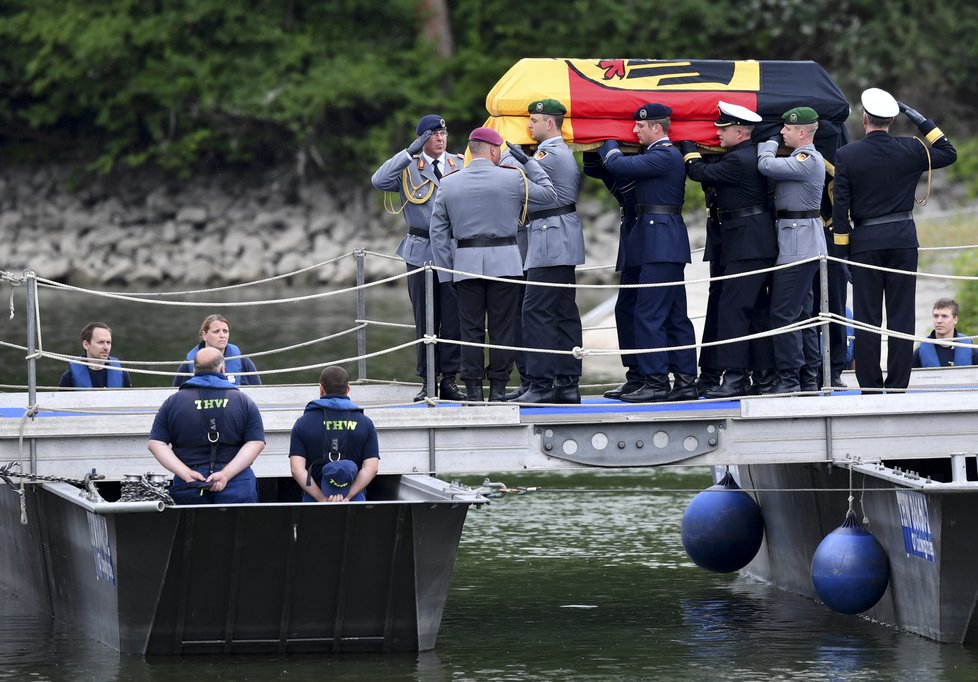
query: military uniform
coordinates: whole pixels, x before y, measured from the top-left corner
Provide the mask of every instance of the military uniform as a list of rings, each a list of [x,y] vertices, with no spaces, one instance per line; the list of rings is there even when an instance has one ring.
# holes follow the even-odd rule
[[[956,150],[933,121],[898,103],[886,92],[873,88],[863,92],[862,103],[867,114],[882,119],[893,118],[901,109],[916,123],[929,144],[929,149],[918,139],[892,136],[884,129],[869,130],[862,140],[840,147],[837,153],[833,189],[833,227],[835,244],[851,254],[854,313],[855,320],[881,328],[884,296],[888,330],[913,335],[915,328],[915,275],[899,275],[859,266],[865,265],[917,272],[918,241],[912,212],[916,187],[921,175],[929,169],[946,167],[957,159]],[[888,338],[887,376],[884,382],[880,364],[881,344],[878,332],[865,331],[857,328],[855,346],[856,375],[861,389],[906,388],[909,384],[914,342],[892,336]]]
[[[778,246],[777,266],[827,254],[826,245],[820,211],[825,175],[825,162],[812,143],[795,148],[789,157],[777,158],[778,141],[765,141],[757,146],[758,170],[775,182],[775,200]],[[819,360],[817,330],[811,328],[803,331],[786,332],[778,337],[774,344],[775,359],[780,378],[778,391],[818,390],[816,374]],[[818,268],[818,261],[812,261],[774,272],[772,277],[771,328],[778,328],[804,321],[812,309],[813,284]],[[817,123],[817,114],[809,108],[801,107],[788,111],[784,119],[787,125]]]
[[[628,235],[622,273],[631,268],[637,268],[639,284],[679,283],[672,286],[637,288],[634,312],[634,340],[637,348],[662,348],[695,345],[695,335],[688,314],[684,276],[685,264],[692,262],[687,230],[682,215],[685,191],[685,178],[681,155],[668,138],[662,138],[649,145],[641,154],[625,157],[615,141],[605,141],[599,151],[609,174],[617,180],[634,180],[636,222]],[[668,373],[673,372],[680,387],[695,380],[696,366],[695,349],[639,353],[633,357],[643,377],[643,387],[619,397],[628,402],[642,402],[665,399],[669,392]],[[635,117],[653,119],[669,117],[672,111],[663,105],[651,104],[640,108]]]
[[[443,177],[462,169],[463,159],[461,155],[445,153],[436,161],[423,152],[415,156],[402,149],[379,167],[372,177],[372,185],[379,190],[399,193],[402,214],[408,227],[408,231],[397,246],[396,253],[405,261],[407,273],[415,273],[406,278],[415,324],[415,338],[422,339],[427,332],[426,289],[424,273],[420,269],[432,260],[429,232],[430,215]],[[441,338],[459,340],[459,333],[457,294],[451,282],[441,285],[435,277],[433,297],[434,332]],[[459,370],[460,354],[459,345],[446,343],[435,346],[435,375],[442,374],[442,384],[451,383],[443,393],[457,391],[454,387],[454,379]],[[416,373],[423,381],[427,374],[427,345],[417,344]],[[427,391],[423,388],[418,399],[426,397]],[[444,124],[440,119],[427,124]],[[421,122],[432,119],[438,117],[426,116]],[[419,122],[419,135],[424,132]]]
[[[727,150],[716,162],[707,163],[689,142],[682,143],[687,173],[690,178],[703,184],[705,191],[715,190],[722,245],[719,263],[727,276],[744,274],[773,266],[778,253],[777,240],[768,181],[758,170],[756,148],[749,139]],[[727,340],[769,331],[770,290],[770,273],[761,273],[724,280],[719,298],[717,320],[718,340]],[[756,383],[760,375],[766,377],[773,388],[773,348],[770,338],[763,337],[752,341],[737,341],[717,346],[716,361],[726,372],[722,385],[706,394],[711,397],[730,397],[743,394],[749,387],[747,372],[753,370]],[[716,125],[753,125],[754,120],[726,119],[721,102],[721,116]],[[734,107],[741,110],[760,117],[740,107]]]
[[[620,285],[638,284],[640,267],[625,267],[625,256],[630,235],[635,226],[636,220],[635,180],[628,178],[614,178],[606,168],[600,156],[595,152],[584,152],[583,157],[583,169],[585,175],[602,180],[609,191],[619,203],[620,208],[619,245],[616,262],[616,271],[620,273]],[[621,288],[618,292],[615,307],[616,331],[620,350],[628,350],[638,348],[635,341],[635,308],[638,290],[634,288]],[[637,355],[621,355],[621,361],[626,370],[626,381],[620,386],[605,392],[604,397],[615,399],[639,389],[644,382],[637,363]]]
[[[543,203],[555,201],[556,197],[551,181],[535,160],[528,160],[525,174],[517,169],[496,166],[490,159],[476,157],[462,171],[445,178],[434,205],[431,218],[431,241],[434,261],[437,266],[462,272],[450,273],[438,272],[442,282],[455,281],[458,292],[462,342],[484,343],[487,319],[489,338],[493,345],[515,346],[515,320],[518,313],[517,284],[479,279],[479,275],[506,278],[519,278],[524,270],[516,240],[517,227],[525,207],[526,198]],[[481,395],[483,377],[488,375],[491,387],[490,398],[495,394],[501,399],[514,362],[514,351],[490,349],[488,371],[483,368],[483,348],[465,346],[462,350],[461,375],[467,386],[467,397]],[[477,128],[469,139],[490,144],[501,144],[502,140],[496,132],[486,128]]]

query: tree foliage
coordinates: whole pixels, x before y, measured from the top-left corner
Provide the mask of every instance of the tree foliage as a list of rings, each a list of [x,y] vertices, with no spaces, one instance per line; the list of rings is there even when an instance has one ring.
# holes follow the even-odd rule
[[[185,171],[210,163],[271,163],[306,157],[337,173],[366,169],[412,137],[414,121],[423,113],[442,112],[457,131],[483,122],[485,92],[521,57],[595,57],[815,59],[833,74],[853,100],[867,85],[883,86],[935,118],[976,114],[978,82],[971,77],[977,54],[978,4],[952,0],[934,7],[905,0],[883,3],[860,0],[754,0],[726,4],[695,0],[652,5],[634,0],[567,0],[555,14],[551,5],[500,0],[333,0],[329,3],[298,0],[7,0],[0,8],[0,137],[8,154],[63,155],[67,151],[96,171],[152,164]],[[432,9],[448,9],[448,47],[429,36]]]

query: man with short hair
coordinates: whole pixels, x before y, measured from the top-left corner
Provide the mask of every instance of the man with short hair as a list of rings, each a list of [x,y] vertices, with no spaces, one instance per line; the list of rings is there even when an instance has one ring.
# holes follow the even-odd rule
[[[974,347],[970,337],[957,331],[956,327],[959,315],[959,304],[952,298],[940,298],[934,303],[932,317],[934,329],[927,338],[938,341],[934,343],[921,342],[913,355],[913,368],[978,365],[978,348]],[[950,345],[940,341],[951,341],[957,345]]]
[[[576,283],[575,266],[585,262],[583,230],[576,209],[581,173],[573,153],[562,138],[561,129],[566,108],[559,100],[548,98],[531,102],[528,107],[530,137],[539,143],[534,158],[548,175],[557,194],[556,200],[545,202],[530,199],[526,219],[528,243],[524,266],[527,282],[522,307],[521,344],[534,350],[526,352],[524,361],[527,390],[510,398],[518,403],[580,403],[579,381],[582,369],[581,360],[571,355],[549,354],[540,350],[570,351],[583,345],[580,314],[576,302],[576,290],[572,287],[534,286],[534,283],[572,285]]]
[[[168,492],[177,504],[221,504],[258,502],[257,481],[251,466],[266,444],[261,416],[256,404],[224,376],[224,356],[217,348],[206,347],[199,350],[194,359],[194,375],[162,404],[155,418],[149,438],[148,448],[160,464],[175,475]]]
[[[307,403],[303,414],[292,427],[289,454],[291,473],[303,492],[303,501],[333,502],[366,500],[365,490],[377,474],[379,467],[379,450],[377,434],[373,422],[349,397],[349,380],[346,370],[338,366],[328,366],[322,370],[319,382],[320,399]]]
[[[454,280],[458,292],[461,340],[470,343],[462,348],[461,375],[466,385],[466,400],[476,402],[483,401],[483,377],[488,376],[490,384],[489,401],[505,401],[507,383],[515,360],[515,351],[498,348],[489,348],[489,365],[485,367],[483,345],[487,328],[491,345],[514,346],[516,342],[515,320],[518,313],[518,279],[523,275],[523,266],[516,240],[517,226],[526,210],[528,200],[540,203],[555,202],[557,195],[552,182],[536,160],[530,158],[518,147],[509,144],[510,152],[525,168],[525,172],[515,168],[500,167],[502,136],[491,128],[479,127],[469,134],[470,163],[460,172],[445,177],[432,212],[430,233],[434,261],[437,266],[458,272],[438,272],[442,281]],[[511,281],[488,280],[480,277],[487,276]]]
[[[767,178],[758,171],[756,149],[751,140],[752,128],[762,120],[757,113],[743,106],[719,101],[719,116],[714,123],[721,146],[727,150],[715,163],[707,163],[691,141],[681,142],[688,177],[702,184],[705,191],[714,190],[722,243],[721,256],[724,275],[732,278],[723,281],[718,304],[717,327],[718,340],[730,342],[717,346],[716,362],[724,372],[720,385],[704,393],[708,398],[730,398],[753,393],[768,393],[774,388],[776,380],[771,339],[763,336],[752,341],[732,340],[768,331],[770,327],[770,273],[751,273],[772,266],[779,252]]]
[[[441,186],[442,178],[461,169],[463,164],[462,155],[446,153],[448,135],[446,121],[438,114],[429,114],[420,119],[416,128],[417,138],[405,149],[396,153],[373,174],[372,183],[376,189],[398,193],[401,208],[388,210],[394,214],[401,213],[409,229],[395,251],[406,262],[408,291],[414,316],[416,339],[423,339],[427,332],[426,288],[423,266],[432,262],[429,228],[432,208]],[[433,307],[434,333],[441,339],[459,340],[459,325],[457,293],[451,281],[441,282],[438,277],[433,277]],[[440,343],[435,346],[436,393],[444,400],[463,400],[464,396],[455,383],[460,361],[460,347],[455,343]],[[422,388],[414,398],[415,403],[429,398],[427,382],[427,345],[419,343],[416,350],[416,374],[422,379]]]
[[[795,107],[784,113],[781,133],[785,146],[793,151],[788,157],[778,158],[779,139],[773,138],[757,145],[758,171],[774,181],[778,242],[777,265],[798,263],[791,268],[775,271],[772,275],[770,321],[772,329],[788,326],[804,321],[812,309],[813,287],[819,264],[817,260],[801,263],[797,262],[826,254],[827,250],[820,212],[825,176],[825,161],[815,148],[813,139],[818,126],[818,113],[810,107]],[[819,343],[816,328],[809,328],[801,331],[789,331],[778,336],[774,343],[774,353],[779,377],[773,393],[810,392],[818,390]]]
[[[881,367],[881,333],[855,325],[855,364],[858,383],[862,390],[905,389],[909,384],[913,355],[913,342],[896,334],[913,335],[915,328],[915,291],[919,244],[912,212],[917,184],[923,172],[951,165],[957,158],[956,150],[935,123],[877,87],[862,92],[864,139],[840,147],[837,151],[833,192],[833,237],[838,257],[851,260],[854,320],[865,325],[882,329],[884,298],[886,307],[887,329],[895,333],[888,336],[887,371],[885,382]],[[891,136],[888,128],[901,110],[919,129],[927,143],[914,138]]]
[[[93,322],[86,325],[81,332],[81,337],[84,354],[80,356],[84,360],[71,362],[67,371],[62,374],[59,380],[59,387],[70,388],[128,388],[132,386],[131,376],[122,367],[118,359],[110,355],[112,344],[112,333],[107,324],[100,322]]]
[[[622,280],[630,269],[637,268],[636,284],[673,283],[669,286],[637,288],[634,301],[634,342],[637,349],[689,347],[665,352],[645,352],[633,356],[641,379],[633,381],[627,376],[617,398],[627,402],[640,403],[670,400],[697,400],[695,387],[696,371],[695,334],[688,316],[684,274],[686,264],[692,262],[687,230],[682,215],[685,192],[685,179],[682,157],[669,138],[672,109],[660,103],[647,103],[635,111],[633,130],[643,148],[643,153],[625,157],[615,140],[604,141],[598,151],[610,176],[622,180],[634,180],[635,208],[636,220],[629,231]],[[670,387],[669,372],[674,376],[674,384]]]

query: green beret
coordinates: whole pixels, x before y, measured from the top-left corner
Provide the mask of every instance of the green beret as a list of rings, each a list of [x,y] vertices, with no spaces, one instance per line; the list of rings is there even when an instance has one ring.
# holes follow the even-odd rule
[[[551,98],[547,98],[531,102],[528,107],[528,112],[532,114],[561,115],[566,115],[566,107],[557,100]]]
[[[784,123],[792,125],[799,124],[808,124],[817,122],[819,117],[816,111],[809,107],[796,107],[789,110],[783,114],[782,119]]]

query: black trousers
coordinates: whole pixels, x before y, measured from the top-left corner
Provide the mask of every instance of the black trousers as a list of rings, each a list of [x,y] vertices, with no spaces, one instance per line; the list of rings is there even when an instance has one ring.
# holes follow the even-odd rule
[[[576,282],[575,267],[571,265],[530,268],[526,272],[526,284],[522,310],[522,327],[523,341],[528,348],[568,351],[583,344],[580,314],[576,304],[576,289],[568,287],[555,287],[533,286],[534,282],[562,284],[572,284]],[[557,376],[581,377],[582,361],[570,355],[560,355],[538,352],[527,352],[525,359],[527,378],[536,382],[550,382]]]
[[[522,282],[516,278],[509,282],[501,282],[476,279],[467,279],[454,283],[458,294],[458,306],[462,341],[483,344],[488,329],[489,344],[511,346],[516,345],[516,319],[519,315],[518,300],[518,288]],[[463,346],[461,353],[461,376],[463,380],[481,382],[486,375],[492,381],[508,382],[514,364],[516,351],[490,348],[488,368],[484,368],[484,348]]]
[[[702,343],[716,342],[719,338],[718,323],[720,296],[724,281],[713,281],[713,278],[724,276],[724,266],[712,259],[709,263],[709,270],[711,279],[708,290],[708,296],[703,330]],[[700,349],[699,366],[704,370],[720,370],[724,367],[719,363],[717,346],[704,346]]]
[[[635,342],[635,310],[638,294],[638,288],[621,288],[618,292],[615,308],[616,327],[619,346],[620,350],[633,349],[638,347]],[[620,275],[620,285],[638,284],[641,271],[640,267],[622,268]],[[629,370],[638,371],[638,361],[636,355],[621,355],[622,365]]]
[[[859,267],[859,264],[872,265],[916,273],[918,262],[918,253],[916,248],[869,251],[851,254],[850,260],[856,265],[852,268],[853,286],[854,320],[881,327],[883,307],[885,301],[888,330],[913,335],[915,328],[915,298],[916,276],[891,273]],[[880,365],[881,355],[881,337],[876,333],[857,329],[855,331],[855,344],[854,353],[857,379],[861,388],[907,388],[910,379],[913,353],[913,341],[888,336],[887,373],[885,382]]]
[[[459,330],[458,299],[454,284],[447,282],[439,282],[437,273],[433,271],[434,332],[440,338],[456,340],[460,339]],[[408,292],[414,316],[416,339],[422,339],[426,333],[426,298],[424,269],[407,263],[407,272],[414,273],[407,277]],[[460,347],[455,344],[439,344],[435,345],[435,374],[453,377],[458,373],[460,365]],[[417,344],[416,375],[423,378],[427,376],[427,345]]]
[[[720,340],[738,338],[751,334],[770,331],[770,272],[724,280],[719,299],[718,332]],[[749,369],[766,370],[774,368],[772,340],[769,336],[752,341],[740,341],[717,346],[717,360],[720,368],[744,370]],[[748,272],[773,266],[774,258],[733,261],[725,265],[724,274],[730,275]]]
[[[522,381],[527,379],[526,359],[527,353],[522,351],[517,351],[515,357],[515,364],[522,383]],[[516,346],[526,347],[522,329],[522,313],[516,315]],[[520,279],[520,283],[517,287],[518,297],[517,309],[522,312],[525,293],[525,285],[521,283],[526,280],[526,274]]]
[[[798,322],[809,318],[812,308],[813,289],[812,283],[817,273],[819,265],[817,261],[798,264],[790,268],[772,273],[770,327],[774,329]],[[773,343],[777,370],[794,370],[806,365],[817,366],[818,362],[817,330],[813,328],[802,331],[785,332],[775,337]]]

